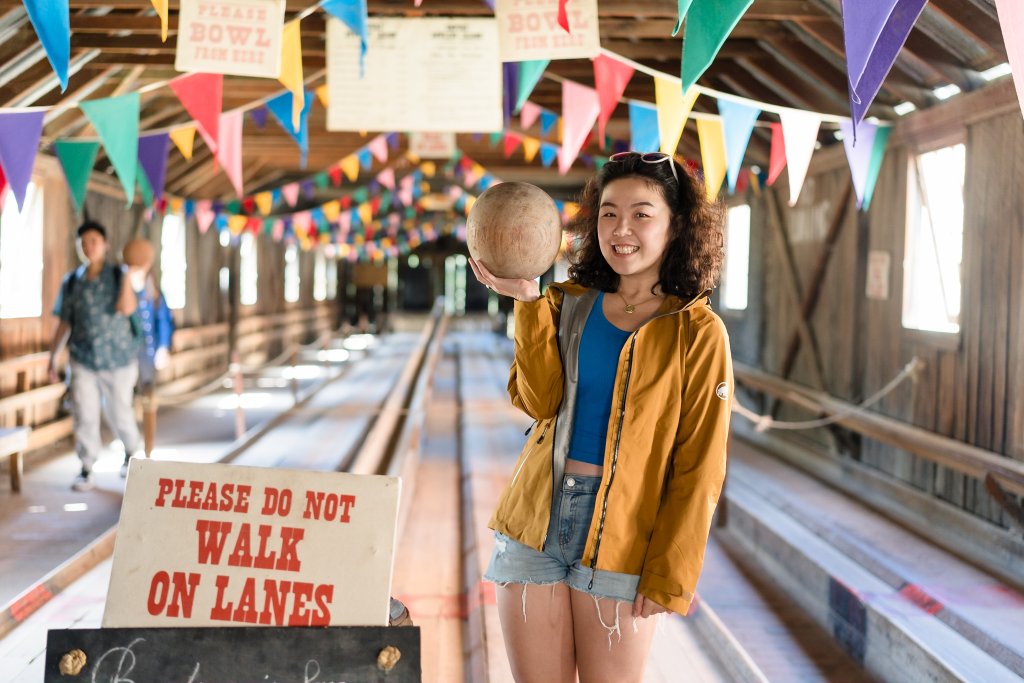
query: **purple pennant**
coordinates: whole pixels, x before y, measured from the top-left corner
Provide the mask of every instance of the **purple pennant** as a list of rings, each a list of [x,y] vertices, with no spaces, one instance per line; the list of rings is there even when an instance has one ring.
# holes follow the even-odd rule
[[[15,197],[18,208],[22,208],[35,159],[42,128],[44,111],[13,112],[0,114],[0,165]]]
[[[399,133],[395,132],[387,134],[386,138],[389,146],[392,151],[396,151],[399,147],[400,140],[399,137]]]
[[[269,111],[266,107],[261,105],[249,111],[249,114],[258,129],[264,129],[268,117]]]
[[[515,62],[503,62],[503,69],[504,82],[503,95],[503,104],[504,120],[506,127],[509,125],[517,100],[518,94],[518,64]]]
[[[315,195],[315,185],[314,181],[308,179],[300,181],[300,187],[302,192],[305,197],[309,199],[313,199]]]
[[[159,200],[163,198],[169,139],[167,131],[148,135],[140,136],[138,140],[138,159],[155,198]]]
[[[861,123],[861,135],[855,146],[853,137],[854,127],[852,121],[840,121],[840,129],[844,136],[844,144],[858,201],[858,207],[863,204],[872,157],[875,139],[879,128],[871,123]]]

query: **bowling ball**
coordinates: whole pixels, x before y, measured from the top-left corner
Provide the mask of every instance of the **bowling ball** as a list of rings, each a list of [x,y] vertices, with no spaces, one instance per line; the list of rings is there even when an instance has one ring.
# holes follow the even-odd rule
[[[143,239],[133,239],[125,244],[122,253],[123,262],[128,266],[148,269],[152,265],[155,254],[155,250],[151,243]]]
[[[473,258],[482,263],[495,277],[533,279],[547,271],[557,256],[562,240],[562,226],[559,212],[550,196],[534,185],[520,182],[505,182],[491,187],[479,196],[473,205],[467,220],[467,244]]]

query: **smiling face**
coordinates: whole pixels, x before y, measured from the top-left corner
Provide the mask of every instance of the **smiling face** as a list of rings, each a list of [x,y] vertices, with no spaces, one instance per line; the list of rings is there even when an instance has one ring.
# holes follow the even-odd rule
[[[88,261],[93,264],[101,263],[105,260],[108,247],[108,243],[102,234],[94,230],[86,230],[80,237],[81,252]]]
[[[598,217],[598,238],[601,252],[608,264],[621,277],[652,285],[659,280],[659,269],[670,238],[670,229],[672,213],[661,192],[647,180],[637,177],[626,177],[610,182],[603,190]]]

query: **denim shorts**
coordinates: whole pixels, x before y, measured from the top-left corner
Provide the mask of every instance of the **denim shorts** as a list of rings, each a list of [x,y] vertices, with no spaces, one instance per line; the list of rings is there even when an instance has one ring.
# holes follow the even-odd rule
[[[483,579],[502,585],[509,583],[546,584],[565,583],[572,589],[595,596],[630,602],[634,601],[640,576],[594,569],[582,565],[581,561],[598,496],[601,477],[565,474],[558,498],[554,502],[543,553],[518,542],[499,532],[495,532],[495,548]]]

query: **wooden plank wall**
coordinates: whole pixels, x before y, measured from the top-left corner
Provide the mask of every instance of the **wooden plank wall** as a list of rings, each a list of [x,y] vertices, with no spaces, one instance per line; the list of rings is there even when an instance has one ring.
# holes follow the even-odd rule
[[[856,403],[888,383],[916,355],[927,364],[917,383],[907,382],[876,407],[877,412],[1024,461],[1024,192],[1024,125],[1010,79],[901,121],[895,131],[868,215],[847,209],[812,323],[824,363],[826,391]],[[908,166],[914,154],[957,142],[967,143],[961,330],[960,335],[931,335],[902,328],[903,261],[906,235]],[[850,175],[840,147],[818,152],[797,207],[784,209],[786,227],[803,290],[822,250],[824,235],[842,185]],[[853,457],[891,476],[1003,526],[1007,523],[978,480],[955,474],[898,450],[864,438]],[[798,319],[783,287],[783,262],[767,237],[752,252],[751,297],[763,299],[755,308],[756,317],[764,320],[757,338],[761,354],[756,365],[778,375],[785,347]],[[867,300],[864,291],[864,269],[868,249],[891,253],[890,290],[888,300]],[[742,358],[748,356],[752,341],[736,337],[757,334],[757,327],[727,314],[724,318]],[[791,379],[812,387],[807,348],[801,348]],[[820,431],[784,433],[785,437],[830,446],[828,433]],[[766,211],[752,211],[752,234],[771,235]],[[784,406],[776,415],[781,419],[808,419],[808,413]],[[789,194],[782,178],[774,189],[782,205]],[[753,209],[764,202],[749,193]]]

